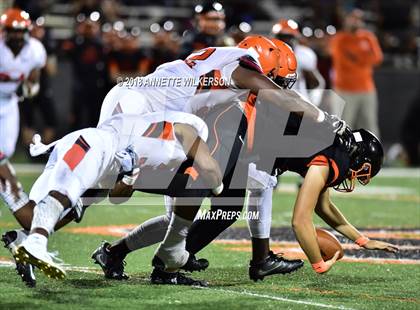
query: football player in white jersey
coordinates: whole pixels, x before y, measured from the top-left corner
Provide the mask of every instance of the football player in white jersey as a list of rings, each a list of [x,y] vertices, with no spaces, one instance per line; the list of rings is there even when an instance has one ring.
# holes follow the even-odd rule
[[[28,197],[17,180],[13,169],[8,160],[14,153],[19,131],[19,111],[18,104],[19,98],[17,93],[20,88],[24,97],[33,97],[38,93],[40,72],[46,61],[46,52],[41,42],[34,38],[30,37],[29,32],[31,25],[31,21],[28,13],[19,9],[12,8],[5,11],[0,18],[1,31],[0,44],[0,196],[20,223],[25,215],[20,210],[28,201]]]
[[[178,166],[188,158],[193,159],[195,167],[210,188],[219,188],[222,184],[222,175],[218,164],[211,156],[208,148],[205,143],[208,135],[207,125],[199,118],[191,114],[166,111],[145,114],[141,116],[135,115],[117,115],[104,122],[97,128],[89,128],[70,133],[56,143],[43,172],[34,184],[30,194],[30,199],[36,203],[33,214],[31,233],[15,250],[14,255],[17,262],[23,262],[37,266],[48,276],[54,278],[64,278],[65,272],[61,267],[54,263],[47,251],[47,241],[64,210],[72,207],[86,190],[99,186],[110,177],[115,181],[121,167],[126,172],[133,168],[133,164],[128,166],[117,161],[115,156],[121,151],[128,149],[135,154],[136,162],[140,171],[144,168],[150,168],[157,169],[161,167],[172,168]],[[151,128],[157,128],[160,123],[162,132],[156,137],[151,137],[149,133]]]
[[[221,73],[230,84],[228,85],[232,90],[249,89],[255,93],[260,89],[281,89],[269,79],[275,77],[278,70],[275,66],[270,67],[271,61],[269,50],[276,47],[270,42],[266,44],[267,39],[260,37],[247,38],[242,46],[247,53],[242,52],[234,48],[211,48],[205,49],[188,57],[185,62],[180,60],[160,66],[156,72],[145,78],[158,77],[164,78],[173,77],[190,77],[197,78],[211,69],[219,69]],[[128,90],[114,88],[107,97],[102,108],[100,121],[115,113],[141,113],[150,109],[166,107],[170,109],[186,109],[195,113],[200,102],[193,100],[198,97],[193,95],[196,91],[196,87],[173,88],[168,90],[142,87]],[[104,269],[106,276],[112,277],[115,270],[115,278],[124,278],[121,262],[125,255],[136,247],[131,242],[131,249],[122,243],[109,247],[109,244],[105,244],[94,253],[93,257]],[[235,221],[233,220],[208,223],[212,226],[212,231],[200,228],[199,232],[194,232],[194,227],[203,227],[203,223],[199,223],[191,228],[189,235],[197,242],[193,247],[192,255],[200,250],[222,231]],[[169,221],[174,222],[173,218],[163,216],[156,220],[148,223],[150,227],[159,228],[164,233]],[[318,112],[314,113],[314,107],[297,96],[295,108],[299,105],[304,111],[308,111],[315,119]],[[114,248],[123,249],[121,257],[116,257],[101,261],[96,259]],[[140,88],[142,92],[138,95],[140,104],[136,107],[123,103],[130,100]],[[179,252],[174,255],[182,258],[175,263],[178,267],[182,266],[189,256]],[[185,230],[185,227],[191,226],[192,220],[190,217],[189,221],[178,221],[178,227],[179,231]],[[168,268],[167,262],[171,260],[170,255],[160,252],[161,246],[156,254],[161,260],[168,259],[164,264]],[[161,105],[153,106],[148,99],[149,95],[152,99],[160,97]],[[274,103],[274,98],[267,99],[272,103],[281,105],[282,97],[281,93]],[[150,241],[142,240],[143,246],[160,241],[157,237]],[[165,283],[164,275],[160,272],[156,282],[161,281]],[[221,99],[220,103],[233,102],[230,97]],[[278,62],[279,55],[277,53],[271,57],[276,57]],[[112,259],[115,264],[119,268],[113,268]],[[229,210],[235,210],[234,206],[229,206]],[[152,97],[148,92],[156,94]],[[190,99],[185,105],[185,99]],[[244,131],[240,135],[245,136]],[[290,270],[291,266],[285,266]],[[209,107],[214,108],[214,104]],[[230,127],[234,127],[231,122]],[[260,41],[264,41],[262,45]]]
[[[297,70],[298,78],[293,88],[307,100],[318,106],[321,102],[322,96],[322,92],[325,87],[325,81],[317,68],[317,55],[311,48],[305,45],[301,44],[301,34],[298,28],[298,24],[293,20],[289,19],[282,19],[272,26],[272,33],[274,37],[290,45],[295,53],[298,64]]]

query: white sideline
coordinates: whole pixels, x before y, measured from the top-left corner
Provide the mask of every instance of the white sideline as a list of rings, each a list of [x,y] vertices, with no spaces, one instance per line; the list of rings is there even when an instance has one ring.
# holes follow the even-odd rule
[[[248,296],[261,298],[268,299],[290,303],[301,304],[322,308],[336,309],[347,310],[353,310],[353,308],[349,308],[342,306],[337,306],[331,305],[315,302],[307,301],[292,299],[281,297],[269,295],[264,294],[254,293],[247,291],[239,291],[223,289],[213,288],[198,287],[196,288],[212,290],[213,291],[217,291],[229,294],[236,294]]]

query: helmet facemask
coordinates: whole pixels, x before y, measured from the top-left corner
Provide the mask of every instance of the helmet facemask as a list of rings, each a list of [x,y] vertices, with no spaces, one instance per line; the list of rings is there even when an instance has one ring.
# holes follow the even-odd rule
[[[356,184],[356,180],[363,186],[367,185],[370,181],[371,177],[371,164],[366,162],[357,170],[349,169],[349,176],[343,182],[338,185],[334,187],[335,190],[341,192],[352,192],[354,189]]]
[[[350,158],[350,164],[348,176],[342,183],[334,187],[335,190],[342,192],[350,192],[354,190],[356,182],[356,179],[362,186],[367,185],[370,181],[381,169],[383,162],[383,150],[382,145],[378,138],[375,135],[368,131],[363,129],[354,130],[348,138],[349,143],[345,145]]]
[[[4,30],[5,36],[4,34],[6,44],[13,52],[17,52],[21,50],[28,39],[29,37],[29,31],[22,29],[5,28]]]
[[[297,73],[293,73],[295,74],[290,74],[286,77],[283,77],[277,76],[274,80],[275,83],[284,89],[291,89],[296,82],[297,80]]]

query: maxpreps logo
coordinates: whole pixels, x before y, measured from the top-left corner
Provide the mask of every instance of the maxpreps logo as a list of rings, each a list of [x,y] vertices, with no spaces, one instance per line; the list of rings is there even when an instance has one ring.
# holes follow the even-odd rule
[[[247,211],[243,212],[239,211],[231,211],[223,210],[219,209],[215,211],[211,211],[203,210],[200,209],[197,214],[196,219],[203,220],[240,220],[238,219],[247,220],[258,220],[259,218],[259,211]]]

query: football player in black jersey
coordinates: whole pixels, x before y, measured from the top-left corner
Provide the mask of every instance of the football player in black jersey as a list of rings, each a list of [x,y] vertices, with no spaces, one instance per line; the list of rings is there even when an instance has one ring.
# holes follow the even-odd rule
[[[336,261],[339,255],[338,251],[333,258],[325,262],[322,258],[313,223],[313,216],[314,212],[335,230],[365,249],[380,250],[391,252],[397,252],[398,248],[394,245],[381,241],[371,240],[363,235],[352,225],[348,221],[331,200],[329,193],[330,188],[343,192],[352,192],[357,181],[364,186],[380,171],[383,161],[383,151],[381,143],[373,134],[366,130],[361,129],[347,132],[347,139],[337,137],[332,145],[312,156],[305,158],[284,158],[276,160],[275,169],[281,173],[288,171],[296,172],[304,178],[303,183],[298,193],[293,211],[292,226],[297,240],[317,273],[326,273]],[[268,265],[265,270],[253,265],[251,261],[250,276],[255,281],[271,274]],[[269,246],[262,250],[269,256]],[[253,243],[253,247],[261,251],[261,247]]]

